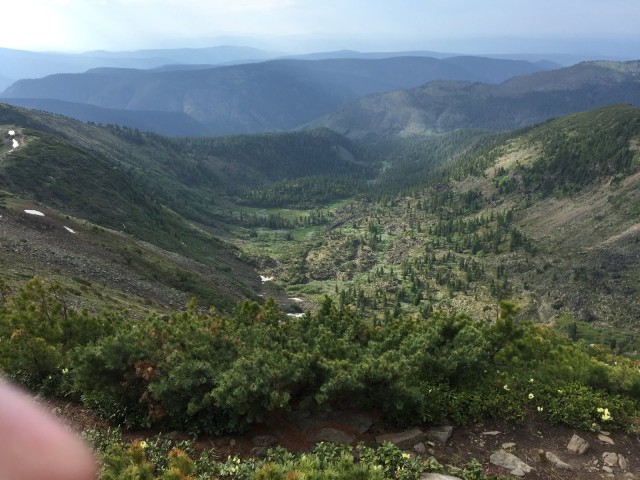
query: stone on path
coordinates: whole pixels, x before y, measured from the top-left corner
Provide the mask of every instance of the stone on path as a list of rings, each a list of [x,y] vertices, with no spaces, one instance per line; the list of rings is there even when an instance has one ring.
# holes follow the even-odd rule
[[[526,474],[526,472],[521,468],[517,468],[513,470],[509,473],[512,475],[520,477],[524,477]]]
[[[426,440],[426,434],[422,431],[416,428],[407,431],[395,433],[384,434],[376,436],[376,442],[379,444],[386,442],[392,443],[401,449],[410,449],[416,444]]]
[[[545,457],[547,461],[548,461],[557,468],[569,470],[573,470],[573,467],[570,465],[561,460],[558,456],[551,452],[547,451],[546,453],[545,451]]]
[[[503,450],[510,452],[516,449],[516,443],[512,442],[506,442],[508,443],[503,443],[501,446]]]
[[[574,434],[571,439],[568,445],[567,444],[567,449],[572,452],[580,455],[584,454],[589,448],[589,443],[580,437],[578,435]]]
[[[613,452],[604,452],[602,456],[603,462],[606,466],[612,467],[617,465],[619,461],[619,459],[617,453]]]
[[[429,429],[425,432],[428,439],[434,442],[438,442],[442,445],[445,445],[452,435],[454,427],[450,426],[442,426],[438,427],[433,427]]]
[[[419,480],[462,480],[458,477],[453,476],[436,473],[426,473],[422,474]]]
[[[490,462],[493,464],[509,470],[512,475],[521,476],[531,471],[533,467],[531,467],[514,455],[503,450],[499,450],[490,456]]]
[[[614,445],[614,442],[610,437],[603,434],[598,434],[598,440],[602,441],[604,443],[611,444],[609,445]]]
[[[626,471],[628,468],[628,463],[625,457],[619,454],[618,457],[618,463],[620,468],[624,471]]]

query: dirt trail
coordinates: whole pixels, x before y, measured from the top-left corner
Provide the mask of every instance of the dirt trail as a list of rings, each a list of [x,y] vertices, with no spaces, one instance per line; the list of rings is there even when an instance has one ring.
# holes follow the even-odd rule
[[[486,473],[507,475],[509,471],[490,463],[490,456],[508,443],[516,444],[509,451],[534,469],[524,477],[531,480],[554,479],[640,479],[640,435],[631,435],[611,431],[609,437],[614,445],[601,441],[596,432],[583,432],[564,426],[551,424],[538,417],[531,417],[521,424],[513,424],[494,419],[476,425],[455,427],[452,436],[446,445],[426,443],[426,456],[434,456],[441,464],[462,467],[473,458],[481,462]],[[229,435],[218,437],[199,437],[195,446],[204,449],[213,448],[222,459],[234,454],[242,458],[250,457],[262,453],[256,439],[269,440],[273,446],[279,445],[296,452],[311,450],[315,444],[313,439],[324,431],[341,432],[354,438],[352,443],[375,444],[376,435],[393,431],[386,427],[379,416],[352,412],[332,412],[314,416],[283,415],[275,417],[265,424],[256,426],[244,435]],[[90,428],[106,429],[108,424],[77,404],[60,401],[46,401],[49,408],[74,428],[79,430]],[[625,457],[628,466],[626,471],[616,464],[612,474],[604,471],[603,455],[607,452],[614,452]],[[567,445],[575,433],[588,442],[590,446],[585,454],[579,455],[567,451]],[[553,453],[572,467],[572,471],[560,469],[541,458],[541,451]],[[125,432],[125,436],[128,440],[151,438],[161,433],[154,430]],[[373,424],[364,434],[358,427],[368,417]],[[188,435],[175,432],[170,432],[175,439],[191,439]],[[416,425],[426,431],[430,426]]]

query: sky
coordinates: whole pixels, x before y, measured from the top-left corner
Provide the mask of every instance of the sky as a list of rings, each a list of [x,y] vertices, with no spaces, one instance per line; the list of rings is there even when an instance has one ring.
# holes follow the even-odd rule
[[[471,53],[509,53],[529,51],[565,53],[586,52],[613,54],[617,51],[640,59],[640,0],[19,0],[0,0],[5,13],[0,31],[0,47],[40,51],[136,50],[145,48],[202,47],[220,44],[239,44],[292,53],[341,49],[380,51],[411,50],[464,51]]]

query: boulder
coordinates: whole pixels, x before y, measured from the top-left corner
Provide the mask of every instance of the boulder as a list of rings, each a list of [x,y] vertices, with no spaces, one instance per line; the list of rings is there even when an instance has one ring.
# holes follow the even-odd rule
[[[604,443],[606,443],[610,445],[614,445],[614,441],[608,436],[601,433],[602,434],[598,434],[598,440],[599,440]]]
[[[547,451],[546,453],[545,451],[545,459],[548,461],[557,468],[569,470],[573,470],[572,466],[562,461],[558,456],[551,452]]]
[[[628,468],[628,463],[625,457],[619,454],[618,457],[618,463],[620,468],[624,471],[626,471]]]
[[[567,449],[572,452],[581,455],[585,453],[589,448],[589,443],[580,437],[578,435],[574,434],[571,439],[567,446]]]
[[[409,449],[416,444],[426,440],[426,434],[419,429],[415,428],[404,432],[392,433],[379,435],[375,437],[377,443],[380,444],[387,442],[391,443],[402,449]]]
[[[613,452],[604,452],[602,456],[603,462],[606,466],[612,467],[618,465],[619,459],[617,453]]]
[[[437,427],[433,427],[429,429],[425,432],[428,439],[434,442],[436,442],[442,445],[446,445],[446,444],[451,437],[453,432],[454,427],[450,426],[441,426]]]
[[[253,457],[260,458],[265,458],[267,457],[268,449],[267,447],[259,446],[260,447],[255,447],[251,449],[251,454]]]
[[[519,476],[520,471],[523,475],[530,472],[532,468],[514,455],[503,450],[496,451],[490,457],[490,462],[495,465],[509,470],[511,474]]]
[[[424,443],[420,442],[413,446],[413,451],[418,454],[421,455],[423,455],[427,452],[426,447]]]

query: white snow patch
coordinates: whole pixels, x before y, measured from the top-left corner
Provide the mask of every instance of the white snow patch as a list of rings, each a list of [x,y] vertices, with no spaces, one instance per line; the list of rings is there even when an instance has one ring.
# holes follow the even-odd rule
[[[14,136],[15,135],[15,131],[13,130],[9,130],[8,133],[10,136]]]
[[[288,313],[287,316],[295,318],[300,318],[304,316],[306,314],[304,313]]]
[[[269,281],[273,281],[275,278],[273,277],[269,277],[261,275],[260,274],[261,281],[264,283]]]
[[[77,233],[72,228],[65,226],[64,225],[64,229],[73,234]]]
[[[12,148],[15,149],[19,147],[20,146],[19,142],[15,139],[13,139],[12,142]]]
[[[290,300],[293,301],[298,302],[302,302],[305,301],[301,298],[297,297],[291,297]]]
[[[44,213],[41,212],[36,210],[25,209],[24,212],[30,215],[43,216],[45,216]]]

